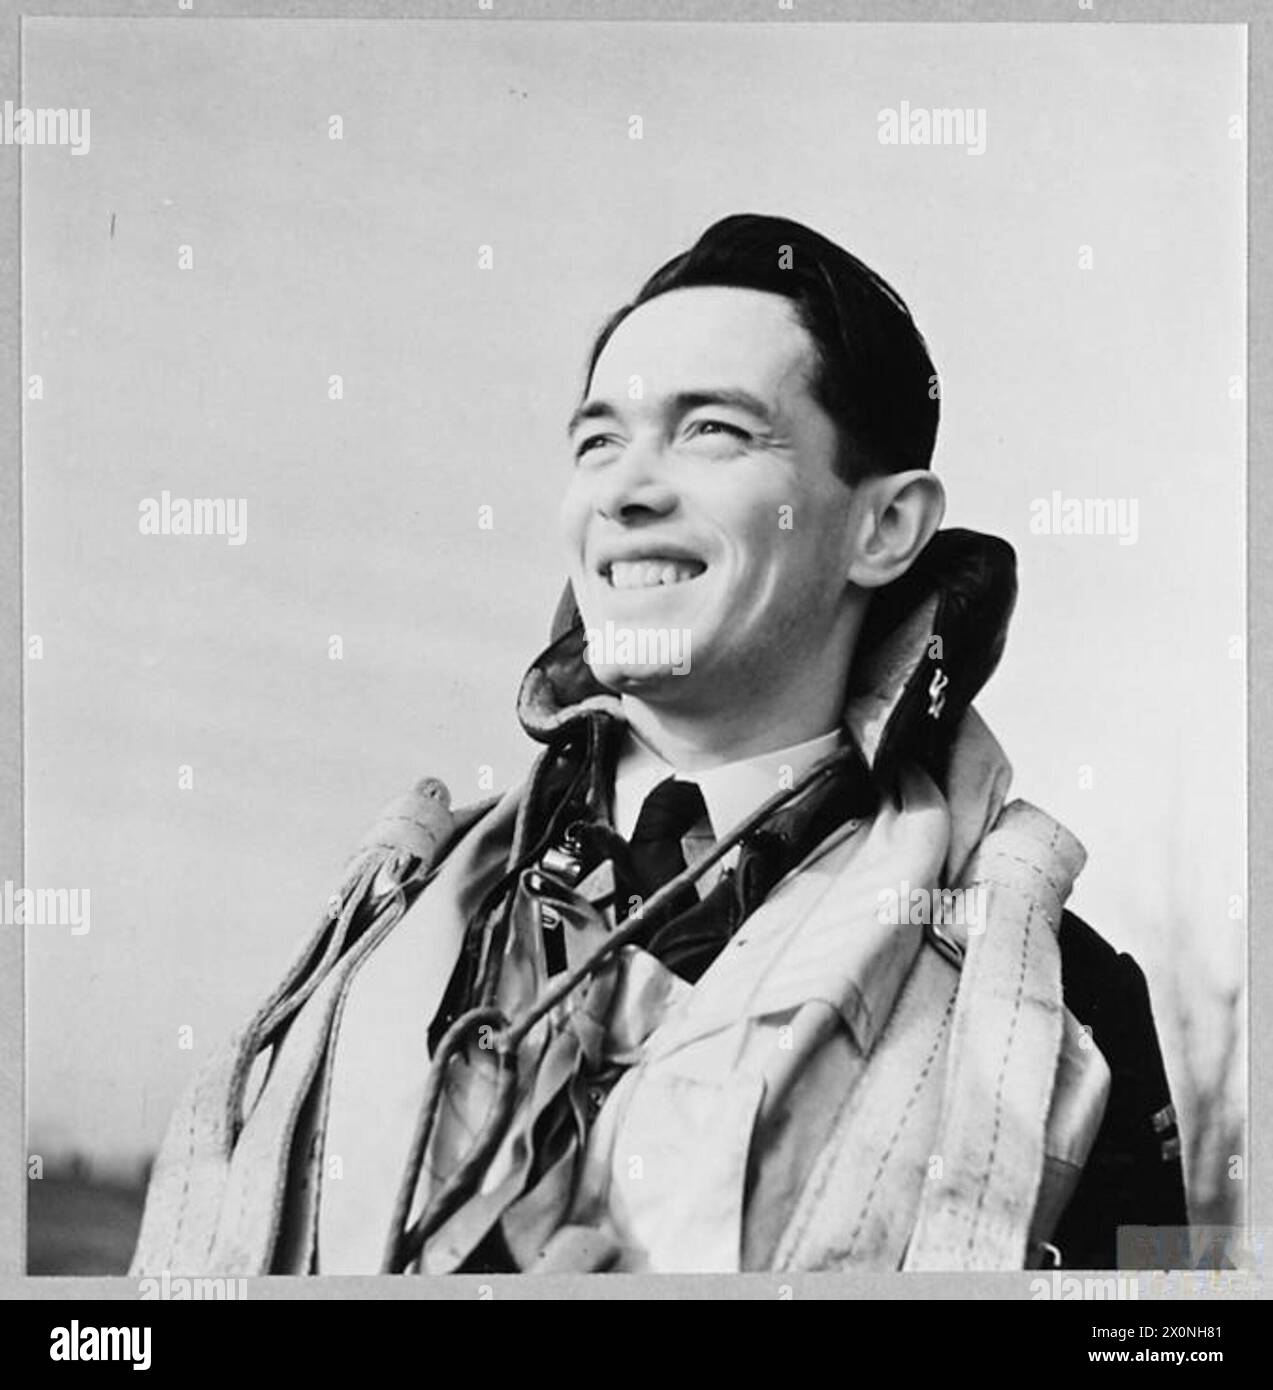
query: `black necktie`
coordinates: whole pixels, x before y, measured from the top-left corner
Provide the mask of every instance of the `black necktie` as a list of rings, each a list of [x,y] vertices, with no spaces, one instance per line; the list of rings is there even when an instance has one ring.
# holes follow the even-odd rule
[[[680,841],[690,829],[707,815],[705,802],[697,784],[668,777],[646,797],[629,842],[634,893],[646,899],[687,867]],[[691,885],[669,905],[668,913],[660,914],[662,921],[697,901],[697,892]]]

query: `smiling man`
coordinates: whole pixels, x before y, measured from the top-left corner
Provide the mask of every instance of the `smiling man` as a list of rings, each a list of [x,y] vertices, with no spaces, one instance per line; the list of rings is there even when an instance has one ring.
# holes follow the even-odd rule
[[[853,648],[871,591],[903,572],[937,527],[942,512],[942,486],[925,468],[882,474],[846,487],[857,470],[834,419],[816,397],[818,354],[793,301],[756,289],[708,285],[663,291],[604,334],[591,374],[589,395],[571,424],[575,470],[562,510],[574,591],[590,632],[608,622],[619,628],[689,632],[693,678],[676,680],[666,664],[594,664],[597,681],[622,694],[625,717],[634,734],[684,770],[734,761],[830,733],[838,727]],[[936,421],[926,375],[918,380],[921,431]],[[827,584],[828,571],[842,576],[842,584]]]
[[[282,1272],[1023,1268],[1112,1266],[1118,1226],[1185,1224],[1179,1142],[1142,973],[1063,907],[1085,854],[1072,835],[1033,806],[1006,800],[1009,765],[970,703],[998,663],[1015,594],[1015,557],[1001,540],[940,527],[944,490],[929,468],[938,422],[937,374],[905,304],[874,272],[822,236],[784,218],[727,217],[655,274],[599,334],[569,431],[573,465],[560,514],[571,574],[551,636],[520,688],[519,718],[544,749],[526,783],[489,804],[452,812],[445,789],[427,778],[371,828],[325,921],[282,983],[188,1094],[156,1165],[135,1271]]]

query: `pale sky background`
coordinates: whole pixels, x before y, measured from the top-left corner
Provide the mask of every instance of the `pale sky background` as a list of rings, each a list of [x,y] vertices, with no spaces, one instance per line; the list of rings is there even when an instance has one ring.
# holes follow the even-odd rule
[[[1243,31],[1209,26],[929,26],[26,20],[24,103],[91,108],[91,154],[24,150],[24,369],[44,376],[45,397],[25,409],[26,615],[46,654],[27,666],[27,885],[91,888],[91,933],[48,927],[27,934],[31,1150],[124,1157],[154,1146],[184,1079],[276,979],[378,807],[426,772],[442,776],[459,804],[476,798],[482,764],[507,786],[534,752],[512,714],[519,675],[542,643],[563,575],[555,509],[570,466],[562,435],[591,334],[646,275],[722,214],[754,210],[794,216],[842,242],[888,278],[912,307],[944,380],[937,464],[952,498],[947,522],[1001,534],[1018,548],[1021,596],[1003,665],[978,704],[1016,765],[1015,791],[1069,824],[1091,855],[1071,905],[1148,972],[1173,1077],[1205,1064],[1216,1034],[1215,990],[1242,975],[1244,923],[1229,920],[1229,896],[1244,893],[1244,666],[1229,647],[1244,628],[1244,412],[1229,383],[1244,370],[1245,142],[1229,132],[1246,108]],[[162,492],[248,499],[248,542],[139,535],[138,502]],[[986,109],[987,153],[880,145],[876,113],[900,105]],[[1031,536],[1029,502],[1052,494],[1137,498],[1139,539]],[[1187,1056],[1168,999],[1180,980],[1203,1021]],[[330,373],[344,376],[344,400],[327,400]],[[194,270],[178,270],[179,245],[194,247]]]

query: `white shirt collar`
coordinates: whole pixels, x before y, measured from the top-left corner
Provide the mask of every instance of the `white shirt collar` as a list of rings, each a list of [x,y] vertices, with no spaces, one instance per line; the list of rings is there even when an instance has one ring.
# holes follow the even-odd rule
[[[778,791],[789,786],[812,765],[832,752],[842,740],[842,730],[836,729],[802,743],[692,773],[684,773],[673,767],[629,728],[616,765],[613,809],[615,830],[627,840],[631,836],[646,796],[669,775],[697,784],[702,792],[714,838],[720,839]]]

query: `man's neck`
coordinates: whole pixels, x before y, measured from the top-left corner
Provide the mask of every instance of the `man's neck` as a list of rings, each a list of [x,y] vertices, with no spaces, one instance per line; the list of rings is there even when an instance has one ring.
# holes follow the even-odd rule
[[[682,773],[701,771],[802,744],[835,730],[840,724],[839,701],[822,700],[792,707],[770,718],[760,717],[754,706],[740,711],[716,710],[709,719],[649,704],[633,695],[622,696],[623,710],[632,730],[667,763]]]
[[[705,687],[701,679],[709,673],[700,666],[691,678],[671,677],[671,689],[651,689],[649,697],[625,692],[621,697],[624,714],[635,733],[670,765],[687,774],[793,747],[829,733],[840,726],[862,609],[846,605],[837,621],[817,644],[761,653],[759,660],[729,673],[712,672]]]

